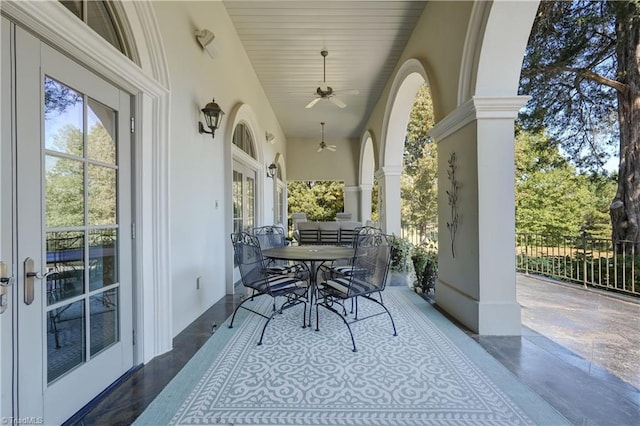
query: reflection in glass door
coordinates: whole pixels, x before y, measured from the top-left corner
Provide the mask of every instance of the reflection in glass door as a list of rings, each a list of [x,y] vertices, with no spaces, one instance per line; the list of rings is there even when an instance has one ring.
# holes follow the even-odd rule
[[[116,111],[49,77],[44,76],[45,102],[44,137],[45,141],[45,202],[46,264],[48,270],[54,272],[47,277],[46,287],[47,349],[47,380],[49,384],[120,340],[119,321],[118,230],[117,212]]]
[[[255,226],[256,182],[256,172],[247,167],[234,162],[233,179],[233,187],[232,191],[233,195],[233,232],[246,232],[250,230]]]

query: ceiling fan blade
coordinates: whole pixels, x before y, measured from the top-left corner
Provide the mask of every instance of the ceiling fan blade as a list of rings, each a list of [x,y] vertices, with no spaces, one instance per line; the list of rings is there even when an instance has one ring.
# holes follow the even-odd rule
[[[323,148],[321,145],[317,150],[317,152],[321,152],[323,149]]]
[[[328,147],[327,145],[327,149],[331,151],[335,151],[334,152],[336,151],[336,146],[334,145],[329,145]]]
[[[307,104],[305,108],[308,108],[306,109],[313,107],[316,103],[320,101],[321,97],[320,99],[319,97],[312,100],[312,101]]]
[[[340,90],[339,93],[341,95],[357,95],[359,94],[359,90],[353,89],[349,89],[351,90]]]
[[[334,96],[335,97],[330,97],[329,100],[335,104],[337,106],[341,108],[345,108],[346,106],[346,105],[343,101],[338,98]]]

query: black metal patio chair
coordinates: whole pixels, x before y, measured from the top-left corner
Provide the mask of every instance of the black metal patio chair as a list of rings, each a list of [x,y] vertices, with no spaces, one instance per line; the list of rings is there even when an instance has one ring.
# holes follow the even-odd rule
[[[233,233],[231,237],[234,250],[234,254],[241,276],[243,286],[251,291],[250,295],[243,300],[235,309],[229,326],[232,329],[237,312],[242,308],[267,319],[263,327],[258,345],[261,345],[266,328],[275,315],[281,313],[285,310],[301,303],[304,304],[303,315],[303,328],[306,327],[306,314],[308,283],[293,276],[268,274],[260,246],[257,238],[247,233]],[[272,298],[274,308],[276,298],[281,297],[285,299],[278,309],[274,309],[269,313],[262,313],[244,304],[261,296],[267,296]]]
[[[385,289],[391,258],[391,245],[386,236],[377,228],[362,229],[356,238],[354,255],[351,261],[351,272],[341,273],[332,270],[329,278],[319,284],[316,308],[316,330],[319,331],[319,308],[322,307],[338,315],[346,325],[350,334],[354,352],[358,351],[350,324],[383,314],[388,314],[393,330],[393,336],[397,335],[395,324],[391,314],[384,304],[382,293]],[[358,311],[359,299],[363,298],[381,307],[382,309],[361,318]],[[355,307],[355,314],[351,320],[344,312],[344,304],[345,300],[351,300]],[[342,306],[342,313],[337,310],[336,306]]]
[[[251,230],[251,235],[255,236],[259,242],[261,250],[286,246],[287,242],[283,228],[275,225],[267,225],[269,226],[256,227]],[[265,265],[269,274],[294,274],[301,279],[306,279],[306,268],[301,264],[291,263],[285,260],[265,259]]]

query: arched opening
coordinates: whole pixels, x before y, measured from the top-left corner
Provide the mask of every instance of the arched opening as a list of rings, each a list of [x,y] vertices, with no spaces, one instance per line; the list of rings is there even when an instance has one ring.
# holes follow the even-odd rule
[[[370,132],[366,132],[362,139],[360,152],[359,171],[359,182],[360,198],[359,209],[359,220],[363,223],[370,221],[374,222],[378,220],[378,211],[377,200],[373,201],[374,181],[374,177],[376,166],[373,136]]]
[[[405,138],[411,110],[420,86],[428,80],[424,66],[416,59],[408,59],[400,68],[395,76],[385,110],[383,122],[381,143],[379,149],[380,166],[376,173],[379,186],[379,221],[382,228],[388,234],[401,235],[401,229],[400,204],[401,206],[400,188]]]

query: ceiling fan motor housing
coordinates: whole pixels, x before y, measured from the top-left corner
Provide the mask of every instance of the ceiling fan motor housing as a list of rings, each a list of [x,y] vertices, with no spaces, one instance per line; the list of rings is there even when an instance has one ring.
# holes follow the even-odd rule
[[[327,86],[327,90],[322,90],[321,86],[317,88],[316,93],[321,97],[327,97],[333,94],[333,90],[331,86]]]

